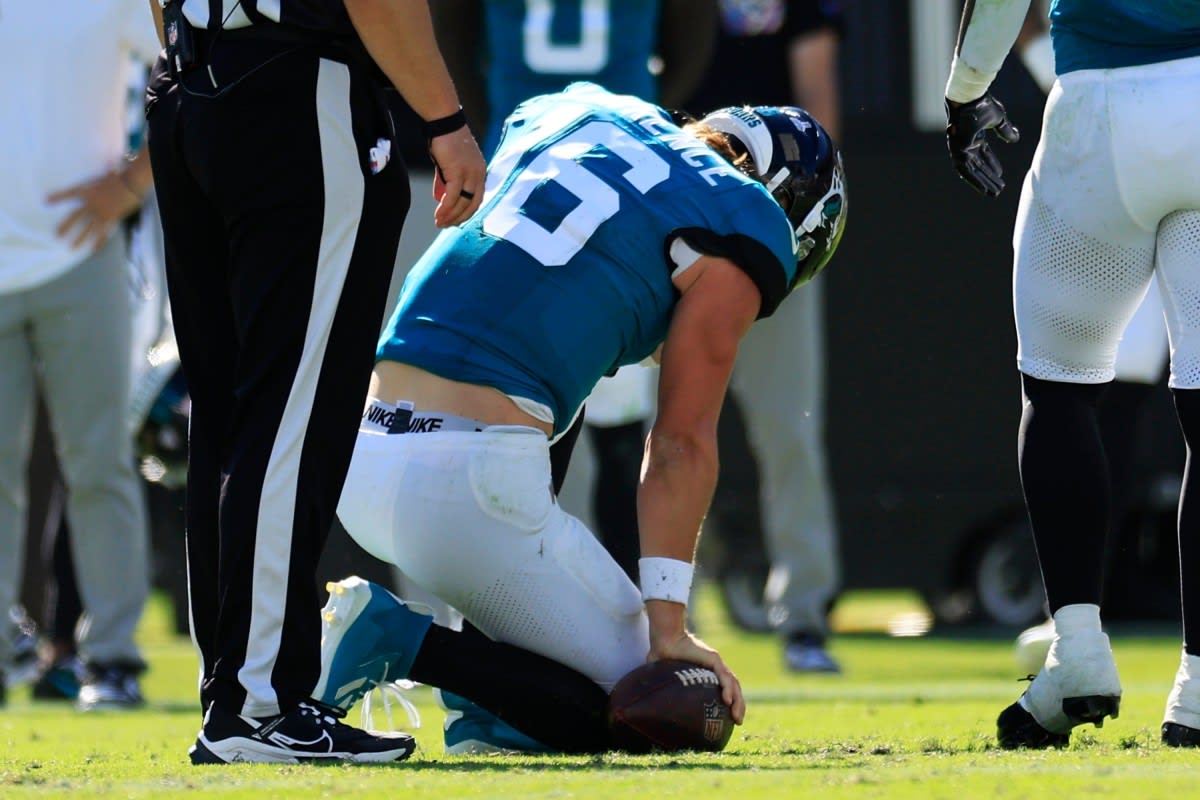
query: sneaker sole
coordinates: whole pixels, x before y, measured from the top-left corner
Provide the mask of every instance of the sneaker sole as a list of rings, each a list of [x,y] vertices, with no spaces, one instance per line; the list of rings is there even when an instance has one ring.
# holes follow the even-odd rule
[[[398,747],[389,750],[357,753],[341,752],[300,754],[295,751],[277,747],[258,741],[241,737],[233,737],[215,742],[210,742],[202,734],[188,752],[192,764],[199,765],[242,763],[277,763],[288,764],[311,763],[388,763],[407,759],[416,748],[415,740],[402,741]]]

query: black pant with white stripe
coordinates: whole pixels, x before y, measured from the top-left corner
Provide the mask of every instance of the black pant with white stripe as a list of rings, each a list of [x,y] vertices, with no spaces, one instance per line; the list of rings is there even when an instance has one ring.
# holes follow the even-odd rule
[[[376,175],[371,172],[370,149],[394,134],[369,69],[322,57],[314,46],[219,37],[199,48],[204,61],[175,81],[160,60],[148,94],[149,142],[165,237],[169,291],[177,339],[192,401],[186,520],[192,632],[203,661],[202,702],[258,718],[289,710],[311,694],[319,673],[320,599],[314,576],[351,456],[409,195],[406,171],[397,157]]]

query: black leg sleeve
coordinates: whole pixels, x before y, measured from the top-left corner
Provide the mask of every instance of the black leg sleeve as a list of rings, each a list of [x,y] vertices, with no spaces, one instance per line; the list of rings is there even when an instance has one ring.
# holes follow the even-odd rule
[[[1103,563],[1110,518],[1111,495],[1108,469],[1097,419],[1097,403],[1107,384],[1075,384],[1041,380],[1022,375],[1024,406],[1018,441],[1020,474],[1051,613],[1065,605],[1082,603],[1101,604]]]
[[[584,415],[585,409],[581,408],[574,423],[555,443],[550,446],[550,457],[553,489],[556,496],[560,493],[566,477],[573,450],[584,423]]]
[[[1185,651],[1191,655],[1200,655],[1200,577],[1200,509],[1200,477],[1197,473],[1195,455],[1200,444],[1200,390],[1173,390],[1176,410],[1187,445],[1187,455],[1178,516],[1178,538],[1181,584],[1182,613]]]
[[[596,753],[610,749],[607,719],[608,696],[602,688],[585,676],[560,663],[514,646],[493,641],[477,631],[459,632],[435,625],[429,629],[407,677],[465,697],[546,746],[568,753]]]
[[[638,582],[638,560],[640,556],[640,546],[637,513],[637,494],[645,441],[645,430],[642,422],[638,421],[624,425],[610,427],[588,426],[589,434],[597,459],[597,473],[593,488],[592,503],[598,534],[607,551],[633,581]]]
[[[46,635],[54,643],[74,650],[74,632],[81,618],[83,611],[70,544],[70,531],[65,512],[66,489],[60,477],[52,488],[44,535],[49,579],[46,588]]]

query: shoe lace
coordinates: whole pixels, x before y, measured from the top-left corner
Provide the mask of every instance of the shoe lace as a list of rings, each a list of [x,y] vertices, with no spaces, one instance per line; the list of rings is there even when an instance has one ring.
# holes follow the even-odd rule
[[[403,679],[388,681],[386,677],[364,695],[361,710],[362,727],[367,730],[382,730],[397,731],[393,711],[393,700],[403,709],[409,722],[409,729],[421,728],[421,719],[420,712],[406,693],[418,686],[415,682]],[[377,728],[374,723],[374,716],[376,708],[375,696],[378,696],[378,704],[382,706],[387,727],[386,729]]]
[[[327,727],[333,727],[343,723],[339,721],[346,716],[346,710],[311,699],[299,703],[298,708],[302,716],[312,716],[321,724]]]

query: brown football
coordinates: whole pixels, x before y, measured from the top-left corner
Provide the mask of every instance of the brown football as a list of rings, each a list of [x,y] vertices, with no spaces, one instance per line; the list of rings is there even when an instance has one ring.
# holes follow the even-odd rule
[[[617,683],[610,696],[608,720],[614,746],[618,749],[636,753],[689,750],[720,751],[726,746],[734,727],[729,708],[723,701],[717,676],[713,671],[692,663],[672,660],[663,660],[642,665],[630,672]]]

